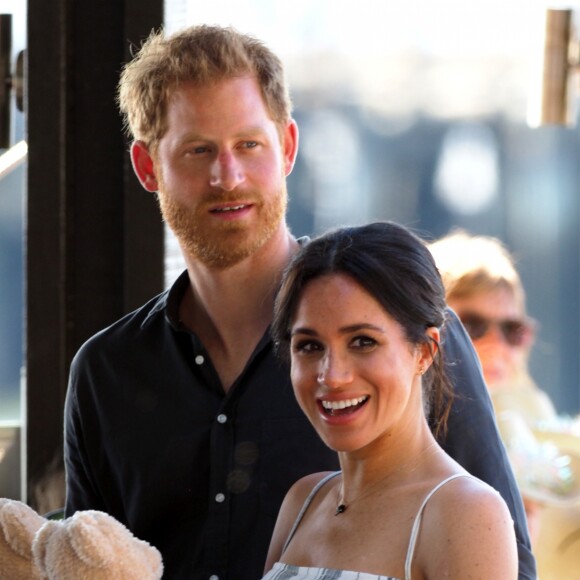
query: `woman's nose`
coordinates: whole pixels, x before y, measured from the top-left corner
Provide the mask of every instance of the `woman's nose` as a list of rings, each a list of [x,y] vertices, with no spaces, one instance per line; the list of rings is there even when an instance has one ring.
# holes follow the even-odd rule
[[[346,357],[340,356],[333,354],[328,354],[321,362],[321,366],[317,378],[317,383],[326,385],[328,388],[335,389],[350,384],[353,380],[353,370]]]

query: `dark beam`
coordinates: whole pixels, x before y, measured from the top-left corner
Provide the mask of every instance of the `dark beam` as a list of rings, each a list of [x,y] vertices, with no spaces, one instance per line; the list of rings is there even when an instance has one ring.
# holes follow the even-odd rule
[[[163,22],[163,0],[118,1],[84,0],[52,2],[28,0],[27,134],[28,146],[26,349],[27,386],[26,409],[26,460],[29,504],[35,504],[32,486],[41,479],[54,456],[61,453],[64,400],[71,358],[82,343],[90,336],[163,289],[163,229],[153,196],[143,193],[131,169],[115,99],[116,88],[122,63],[129,58],[129,43],[138,43]]]

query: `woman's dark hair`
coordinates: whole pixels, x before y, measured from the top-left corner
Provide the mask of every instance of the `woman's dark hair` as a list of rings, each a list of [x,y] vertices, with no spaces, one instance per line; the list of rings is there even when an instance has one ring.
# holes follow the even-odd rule
[[[425,332],[428,327],[442,328],[445,321],[445,292],[442,281],[432,256],[424,241],[405,227],[393,222],[384,221],[360,226],[338,228],[316,238],[304,245],[294,257],[285,271],[275,304],[272,334],[279,356],[289,360],[290,328],[306,285],[313,280],[329,274],[343,274],[348,276],[369,293],[403,328],[410,344],[430,343],[431,339]],[[433,359],[433,363],[423,378],[423,395],[434,433],[438,437],[444,435],[453,397],[451,384],[444,368],[442,350],[438,348]]]

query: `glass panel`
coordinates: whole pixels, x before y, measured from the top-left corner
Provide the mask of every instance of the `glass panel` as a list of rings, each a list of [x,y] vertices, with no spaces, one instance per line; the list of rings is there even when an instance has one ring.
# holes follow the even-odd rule
[[[0,496],[21,500],[20,449],[21,421],[20,417],[21,401],[20,387],[23,362],[24,287],[23,242],[26,159],[26,145],[24,141],[24,114],[17,109],[13,95],[10,106],[10,148],[0,150],[0,247]],[[12,14],[12,40],[11,67],[14,74],[17,54],[25,48],[26,3],[19,0],[8,0],[3,2],[2,13]]]
[[[539,53],[544,5],[526,0],[507,2],[496,0],[418,0],[403,2],[328,0],[266,0],[230,1],[166,0],[167,30],[198,23],[232,25],[265,41],[285,62],[300,133],[301,151],[288,183],[290,198],[288,220],[295,235],[314,234],[334,225],[388,218],[414,227],[430,237],[439,237],[457,225],[475,234],[498,236],[516,256],[528,296],[528,311],[541,322],[541,333],[531,360],[533,377],[549,394],[561,413],[573,415],[580,411],[580,383],[578,322],[580,318],[580,236],[578,228],[580,177],[577,167],[580,150],[580,131],[557,127],[528,128],[526,117],[535,56]],[[176,243],[167,243],[168,259],[174,268],[166,281],[173,281],[180,257]]]

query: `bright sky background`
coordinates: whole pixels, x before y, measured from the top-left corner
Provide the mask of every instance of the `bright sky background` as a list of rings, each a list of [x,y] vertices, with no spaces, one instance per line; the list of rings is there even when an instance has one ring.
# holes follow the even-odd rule
[[[379,48],[382,53],[420,50],[433,55],[446,56],[455,55],[459,49],[463,55],[476,54],[525,54],[534,35],[534,19],[547,7],[580,9],[580,0],[563,1],[557,0],[364,0],[272,0],[166,0],[169,28],[176,18],[186,18],[187,23],[201,22],[233,25],[246,32],[250,32],[262,38],[277,51],[287,56],[304,51],[304,47],[325,49],[359,55]],[[13,14],[20,19],[25,17],[27,3],[23,0],[0,0],[0,12]]]
[[[301,90],[322,82],[330,86],[338,85],[352,98],[387,113],[397,115],[419,110],[440,117],[486,114],[500,108],[513,117],[525,116],[527,96],[532,80],[545,7],[570,8],[580,13],[580,0],[397,0],[210,0],[166,0],[166,27],[170,30],[184,25],[203,22],[230,25],[260,37],[284,59],[293,88]],[[14,51],[24,49],[26,2],[22,0],[1,0],[0,12],[15,14]]]
[[[384,53],[418,49],[434,55],[445,56],[454,55],[459,50],[464,54],[521,54],[527,50],[533,34],[534,20],[546,6],[579,8],[580,2],[547,2],[543,0],[408,0],[404,2],[389,0],[303,0],[255,0],[251,1],[229,0],[213,0],[207,3],[196,0],[185,0],[187,21],[223,24],[231,24],[244,31],[253,33],[267,41],[274,49],[287,55],[302,51],[305,46],[327,49],[354,54],[365,54],[378,48]]]
[[[513,118],[525,119],[528,97],[541,45],[542,21],[546,7],[579,9],[580,0],[566,3],[542,0],[411,0],[404,1],[380,0],[216,0],[207,3],[196,0],[166,0],[166,26],[169,30],[196,23],[230,25],[259,37],[283,58],[293,92],[306,92],[322,85],[339,98],[360,103],[372,110],[391,116],[409,116],[419,111],[435,117],[455,118],[490,114],[500,110]]]

